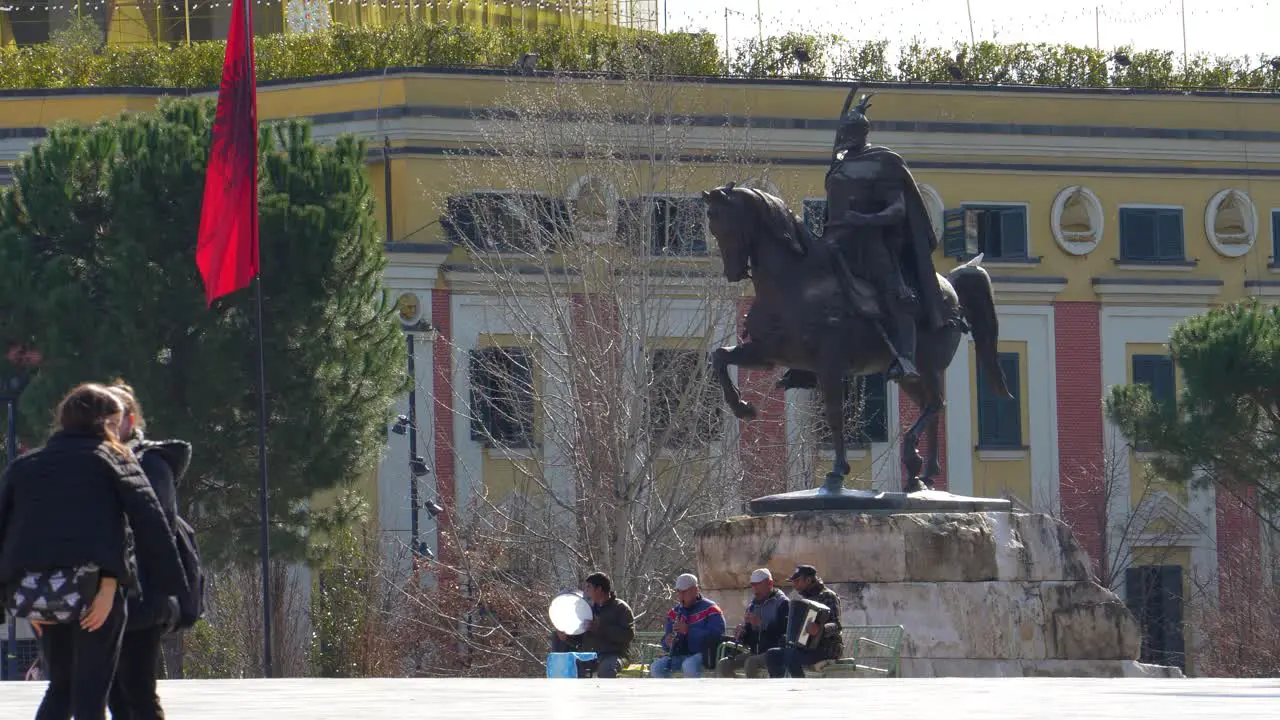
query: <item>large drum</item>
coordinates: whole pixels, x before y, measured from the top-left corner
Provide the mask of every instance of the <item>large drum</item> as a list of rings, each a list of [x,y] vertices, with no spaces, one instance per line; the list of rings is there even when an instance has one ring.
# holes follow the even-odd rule
[[[803,597],[793,597],[790,601],[790,608],[786,636],[786,641],[789,646],[805,649],[816,649],[821,641],[823,634],[811,635],[808,631],[809,624],[825,625],[832,616],[831,608],[823,604]]]
[[[551,623],[558,630],[570,636],[581,635],[586,631],[593,617],[593,611],[590,603],[581,592],[566,592],[555,597],[551,603],[548,612]]]

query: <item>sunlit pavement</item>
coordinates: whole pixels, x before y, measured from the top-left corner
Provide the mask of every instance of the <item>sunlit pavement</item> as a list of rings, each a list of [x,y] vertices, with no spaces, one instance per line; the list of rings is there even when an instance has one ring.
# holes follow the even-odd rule
[[[685,680],[681,679],[563,680],[528,679],[514,680],[328,680],[324,679],[185,681],[162,681],[160,693],[168,717],[172,720],[400,720],[411,718],[566,720],[656,718],[664,720],[719,717],[752,718],[764,710],[777,717],[803,716],[904,720],[931,720],[1043,718],[1122,719],[1225,718],[1280,718],[1280,680],[1140,679],[944,679]],[[0,683],[0,719],[21,720],[33,717],[45,685],[42,681]]]

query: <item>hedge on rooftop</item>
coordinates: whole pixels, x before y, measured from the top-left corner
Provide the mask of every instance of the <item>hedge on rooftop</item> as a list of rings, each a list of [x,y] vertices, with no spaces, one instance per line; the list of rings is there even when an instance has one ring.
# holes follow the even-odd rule
[[[1013,84],[1070,87],[1197,88],[1276,89],[1278,70],[1265,57],[1195,55],[1184,69],[1173,52],[1120,47],[1105,51],[1072,45],[979,43],[975,46],[938,47],[915,43],[903,48],[896,59],[890,56],[888,41],[854,42],[837,35],[791,34],[740,43],[727,60],[717,38],[711,34],[659,33],[557,28],[479,27],[442,23],[414,23],[382,28],[336,26],[318,33],[265,35],[255,39],[259,81],[292,79],[402,67],[512,66],[524,52],[538,52],[540,69],[628,73],[639,64],[670,75],[834,79],[931,83]],[[216,41],[189,44],[112,47],[64,34],[43,45],[0,48],[0,89],[119,87],[212,88],[219,83],[225,43]],[[1114,59],[1120,53],[1128,65]]]

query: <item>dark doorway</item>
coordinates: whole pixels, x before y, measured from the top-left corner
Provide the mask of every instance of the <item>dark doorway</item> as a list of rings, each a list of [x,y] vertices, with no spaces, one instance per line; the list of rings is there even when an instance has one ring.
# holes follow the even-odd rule
[[[1126,603],[1138,622],[1142,635],[1140,662],[1178,667],[1185,672],[1185,649],[1183,629],[1183,568],[1178,565],[1145,565],[1132,567],[1126,570]]]

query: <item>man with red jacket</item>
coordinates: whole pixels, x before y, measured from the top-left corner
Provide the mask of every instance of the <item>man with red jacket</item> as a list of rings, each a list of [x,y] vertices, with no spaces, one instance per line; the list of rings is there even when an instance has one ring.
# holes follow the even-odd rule
[[[677,578],[675,586],[678,604],[669,612],[665,625],[662,646],[669,654],[654,660],[650,668],[652,677],[659,678],[670,677],[672,672],[678,670],[685,678],[699,677],[704,667],[712,667],[714,659],[714,654],[723,640],[726,624],[721,610],[717,604],[701,595],[696,576],[686,573]]]

